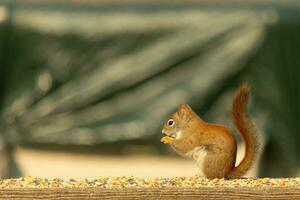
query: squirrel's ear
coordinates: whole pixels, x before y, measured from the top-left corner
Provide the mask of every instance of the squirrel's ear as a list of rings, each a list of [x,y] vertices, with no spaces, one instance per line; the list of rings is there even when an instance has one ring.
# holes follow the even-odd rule
[[[190,106],[186,104],[180,104],[178,111],[179,115],[179,116],[183,117],[187,117],[191,115],[190,114],[192,113],[192,110]]]

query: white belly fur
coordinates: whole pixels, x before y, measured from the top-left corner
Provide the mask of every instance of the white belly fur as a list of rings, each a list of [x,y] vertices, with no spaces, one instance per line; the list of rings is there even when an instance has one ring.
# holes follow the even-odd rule
[[[196,161],[198,166],[200,170],[200,175],[204,175],[203,172],[203,168],[204,160],[207,154],[207,152],[205,148],[206,147],[201,146],[197,146],[199,147],[196,147],[192,150],[185,154],[186,156],[191,158],[195,160]]]

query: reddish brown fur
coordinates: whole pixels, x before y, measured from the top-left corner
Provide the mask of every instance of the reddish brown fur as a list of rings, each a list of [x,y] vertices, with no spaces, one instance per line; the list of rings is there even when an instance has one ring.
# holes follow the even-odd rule
[[[171,127],[166,122],[163,131],[166,135],[174,135],[180,132],[182,137],[173,141],[171,145],[174,150],[181,155],[185,155],[196,147],[200,146],[204,147],[207,153],[202,167],[204,175],[208,178],[236,178],[242,176],[251,167],[257,151],[258,143],[255,136],[253,126],[246,116],[246,108],[249,91],[249,87],[246,85],[242,85],[239,89],[233,103],[233,119],[234,123],[244,138],[246,145],[246,153],[244,158],[240,164],[235,168],[237,146],[233,135],[229,129],[221,125],[205,123],[187,104],[181,105],[178,111],[172,115],[171,115],[169,119],[174,119],[175,125]]]
[[[237,178],[242,176],[250,169],[252,165],[257,156],[259,149],[259,143],[255,129],[253,124],[247,116],[246,109],[250,92],[250,88],[247,84],[243,84],[239,89],[236,94],[233,104],[232,116],[234,124],[241,134],[245,142],[245,149],[246,147],[245,155],[243,159],[238,166],[233,169],[227,176],[229,178]]]

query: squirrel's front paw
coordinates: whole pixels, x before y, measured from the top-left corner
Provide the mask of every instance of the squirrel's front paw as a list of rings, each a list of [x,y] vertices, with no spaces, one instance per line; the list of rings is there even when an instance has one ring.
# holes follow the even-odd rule
[[[174,140],[174,139],[168,136],[164,136],[163,139],[162,137],[160,141],[164,143],[165,144],[169,144],[173,142]]]

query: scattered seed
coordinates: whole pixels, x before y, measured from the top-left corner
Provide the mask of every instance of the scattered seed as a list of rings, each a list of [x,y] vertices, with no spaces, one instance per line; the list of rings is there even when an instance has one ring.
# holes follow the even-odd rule
[[[194,188],[205,187],[300,187],[300,177],[294,178],[261,178],[255,179],[251,178],[235,179],[228,180],[224,179],[208,179],[197,176],[187,177],[158,178],[146,178],[146,179],[135,177],[129,176],[131,177],[103,177],[96,179],[86,179],[80,180],[70,179],[66,180],[60,179],[45,179],[34,177],[24,177],[16,179],[4,179],[0,180],[0,188],[69,188],[92,187],[103,188],[107,189],[122,188],[150,188],[157,187],[155,188],[178,187]]]

